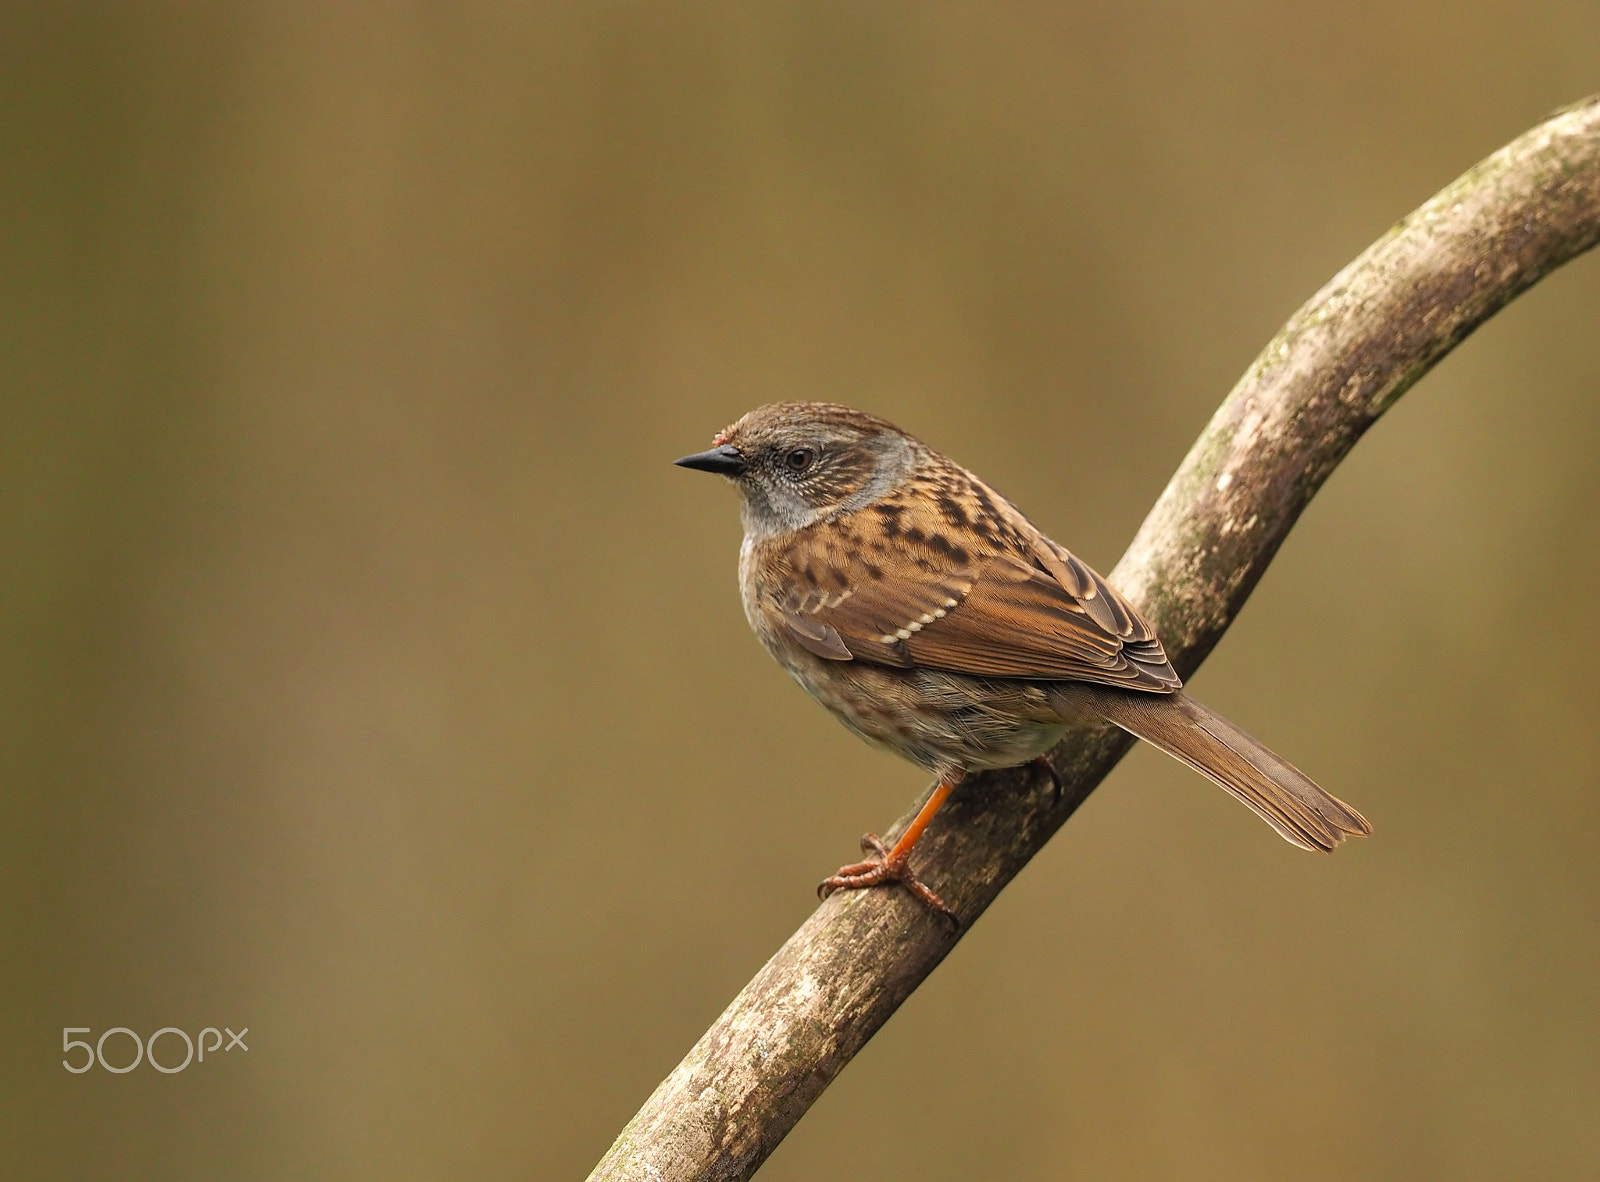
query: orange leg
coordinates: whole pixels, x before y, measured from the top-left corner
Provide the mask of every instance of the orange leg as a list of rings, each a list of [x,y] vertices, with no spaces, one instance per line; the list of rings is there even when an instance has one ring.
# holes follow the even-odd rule
[[[845,866],[818,886],[819,897],[826,898],[835,890],[864,888],[888,882],[900,882],[923,903],[959,926],[959,919],[940,897],[918,879],[908,866],[909,853],[935,814],[953,790],[958,779],[940,783],[892,849],[886,849],[881,840],[870,833],[862,838],[862,848],[877,853],[877,858]]]

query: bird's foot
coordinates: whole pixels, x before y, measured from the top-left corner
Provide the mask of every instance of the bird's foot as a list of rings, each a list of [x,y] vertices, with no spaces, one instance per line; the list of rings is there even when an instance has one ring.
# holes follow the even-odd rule
[[[877,855],[867,860],[841,867],[834,875],[822,881],[817,888],[819,897],[825,899],[835,891],[861,889],[886,883],[899,882],[920,901],[959,930],[959,917],[940,897],[920,880],[909,867],[909,848],[890,851],[876,835],[866,833],[861,840],[862,850]]]

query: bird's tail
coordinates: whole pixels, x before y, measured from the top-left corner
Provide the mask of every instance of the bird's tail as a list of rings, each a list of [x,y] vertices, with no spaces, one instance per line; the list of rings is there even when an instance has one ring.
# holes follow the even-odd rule
[[[1064,689],[1063,705],[1080,710],[1086,706],[1119,727],[1157,747],[1217,783],[1259,815],[1289,842],[1303,849],[1331,851],[1349,835],[1369,836],[1372,827],[1360,813],[1321,788],[1306,775],[1230,722],[1183,693],[1158,694],[1076,685]]]

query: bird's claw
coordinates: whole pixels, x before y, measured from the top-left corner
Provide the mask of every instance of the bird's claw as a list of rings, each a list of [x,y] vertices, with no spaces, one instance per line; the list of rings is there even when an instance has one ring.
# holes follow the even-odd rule
[[[887,883],[898,882],[927,907],[937,913],[958,931],[961,925],[956,913],[912,872],[907,855],[894,856],[877,836],[869,833],[862,836],[861,843],[862,851],[875,854],[875,858],[841,867],[835,874],[818,884],[818,898],[825,899],[838,890],[862,889]]]
[[[1041,754],[1031,761],[1032,765],[1038,767],[1050,780],[1052,787],[1052,805],[1059,804],[1065,795],[1065,786],[1060,774],[1046,755]]]

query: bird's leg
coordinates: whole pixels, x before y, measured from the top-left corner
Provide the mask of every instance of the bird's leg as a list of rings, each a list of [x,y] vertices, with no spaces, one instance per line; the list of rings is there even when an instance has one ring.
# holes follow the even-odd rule
[[[818,885],[818,895],[825,899],[835,890],[859,889],[889,882],[900,882],[924,904],[959,927],[959,919],[937,894],[920,881],[909,867],[908,861],[911,850],[935,814],[959,781],[959,776],[941,781],[901,837],[888,849],[876,835],[867,834],[862,837],[862,849],[878,854],[877,858],[845,866]]]

